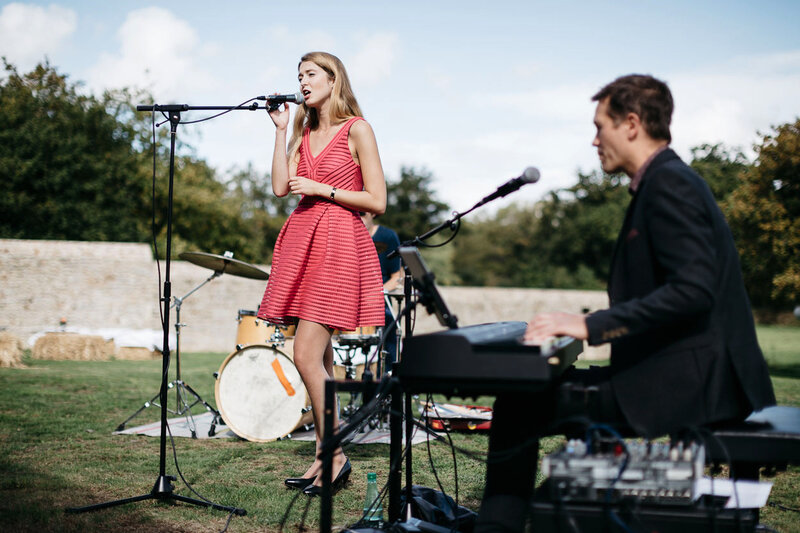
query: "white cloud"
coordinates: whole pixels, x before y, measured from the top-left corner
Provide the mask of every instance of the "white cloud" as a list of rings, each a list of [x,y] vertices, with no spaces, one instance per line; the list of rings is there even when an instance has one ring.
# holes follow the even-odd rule
[[[676,110],[673,122],[673,138],[682,155],[688,156],[690,147],[705,143],[721,143],[742,148],[752,157],[752,144],[758,140],[758,132],[767,133],[771,125],[777,125],[795,120],[800,112],[800,51],[737,57],[723,64],[697,72],[679,73],[670,83],[676,102]]]
[[[539,167],[542,178],[537,185],[527,187],[482,209],[492,211],[511,201],[534,201],[548,190],[570,186],[576,182],[578,170],[589,172],[599,168],[595,150],[590,146],[594,132],[592,121],[595,105],[589,98],[606,80],[585,79],[573,84],[488,94],[475,91],[449,96],[430,120],[432,134],[407,132],[405,138],[383,136],[378,138],[387,176],[394,177],[401,163],[424,166],[436,177],[434,185],[441,198],[457,209],[465,209],[529,165]],[[702,70],[682,70],[666,76],[676,101],[673,129],[674,147],[686,161],[691,157],[690,148],[701,144],[718,142],[742,148],[752,156],[751,145],[758,140],[758,132],[766,133],[771,125],[794,121],[800,109],[800,52],[783,52],[756,56],[737,57],[716,65],[704,65]],[[394,133],[384,124],[385,133]]]
[[[52,4],[46,7],[11,2],[0,10],[0,55],[4,56],[21,71],[28,71],[46,56],[52,57],[77,28],[77,16],[75,11]]]
[[[346,66],[352,82],[357,88],[377,86],[391,76],[394,62],[398,53],[399,37],[394,33],[383,33],[379,32],[367,35],[360,35],[356,37],[359,45],[359,49]]]
[[[217,49],[213,44],[202,46],[197,33],[193,27],[167,10],[155,6],[130,12],[117,32],[120,45],[118,52],[101,54],[99,60],[89,73],[88,80],[89,86],[97,89],[121,87],[133,87],[146,88],[152,92],[158,101],[178,96],[185,97],[202,93],[213,88],[217,83],[211,73],[204,65],[204,58],[217,54]]]

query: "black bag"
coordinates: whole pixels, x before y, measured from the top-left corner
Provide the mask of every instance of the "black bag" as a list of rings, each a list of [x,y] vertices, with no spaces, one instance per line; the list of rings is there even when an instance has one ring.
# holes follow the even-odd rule
[[[478,515],[473,511],[462,506],[456,507],[454,500],[449,496],[430,488],[416,485],[412,485],[412,496],[411,515],[421,520],[462,533],[472,533]],[[406,490],[402,489],[401,498],[401,507],[405,507],[406,495]]]

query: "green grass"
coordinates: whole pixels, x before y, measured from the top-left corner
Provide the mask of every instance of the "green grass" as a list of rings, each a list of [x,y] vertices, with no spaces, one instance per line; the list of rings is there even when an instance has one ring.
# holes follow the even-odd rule
[[[43,361],[26,359],[27,369],[0,369],[0,530],[29,532],[116,531],[222,531],[228,513],[177,503],[139,502],[87,514],[66,514],[64,509],[149,493],[159,474],[159,438],[111,434],[115,427],[159,391],[161,360],[142,362],[118,361],[99,362]],[[318,526],[319,500],[310,500],[282,487],[282,479],[302,473],[312,459],[313,444],[293,441],[255,443],[232,439],[196,440],[182,438],[175,441],[180,468],[189,483],[205,497],[217,503],[244,508],[249,514],[233,519],[229,531],[278,531],[285,512],[291,505],[284,531],[296,531],[302,522],[313,532]],[[759,339],[769,362],[779,403],[800,407],[800,327],[759,327]],[[388,445],[374,444],[347,449],[355,470],[349,487],[334,497],[334,525],[352,524],[360,516],[368,471],[376,471],[381,484],[388,476]],[[461,505],[477,509],[482,492],[487,439],[485,434],[465,433],[452,435],[457,446],[471,453],[458,455],[458,494]],[[414,447],[414,484],[437,487],[436,473],[449,495],[456,492],[452,454],[444,444],[432,442],[430,458],[425,444]],[[213,372],[217,371],[226,354],[183,354],[181,377],[209,402],[215,405]],[[793,467],[774,478],[772,501],[791,507],[800,507],[800,469]],[[798,531],[798,514],[769,507],[762,510],[762,521],[783,532]],[[159,420],[160,410],[151,406],[129,425]],[[561,443],[557,437],[545,440],[541,453],[552,451]],[[169,445],[166,474],[177,475]],[[179,479],[174,492],[196,498]],[[491,406],[490,397],[468,402]],[[176,397],[170,392],[171,408]]]

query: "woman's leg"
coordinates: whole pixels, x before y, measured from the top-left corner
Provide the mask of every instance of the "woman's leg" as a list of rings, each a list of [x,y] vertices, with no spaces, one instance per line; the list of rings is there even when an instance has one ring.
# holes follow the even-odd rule
[[[302,477],[318,476],[321,472],[321,462],[318,456],[324,431],[323,423],[324,419],[324,393],[325,383],[328,379],[332,379],[333,355],[330,330],[324,325],[310,321],[300,320],[297,327],[294,345],[294,363],[300,374],[310,398],[315,429],[317,454],[314,461]],[[340,448],[334,454],[333,463],[334,478],[347,460]],[[338,410],[334,408],[334,428],[338,428]],[[318,478],[314,483],[320,485],[322,481]]]

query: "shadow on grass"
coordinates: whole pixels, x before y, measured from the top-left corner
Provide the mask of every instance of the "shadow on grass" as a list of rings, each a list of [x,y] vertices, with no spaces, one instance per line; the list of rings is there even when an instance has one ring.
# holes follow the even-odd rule
[[[197,520],[188,521],[179,516],[167,516],[163,514],[172,510],[179,515],[178,507],[192,508],[186,504],[168,501],[148,500],[123,504],[115,507],[80,513],[68,513],[67,508],[78,508],[150,493],[148,487],[131,487],[129,493],[121,495],[104,492],[90,492],[85,486],[76,486],[63,476],[54,475],[27,462],[9,461],[7,456],[0,460],[0,507],[0,531],[47,533],[51,532],[68,533],[103,531],[111,533],[135,531],[139,533],[175,532],[188,533],[198,531]],[[225,519],[224,514],[209,515],[208,525],[217,532]]]
[[[768,364],[769,373],[771,376],[787,378],[800,379],[800,363],[795,364]]]

